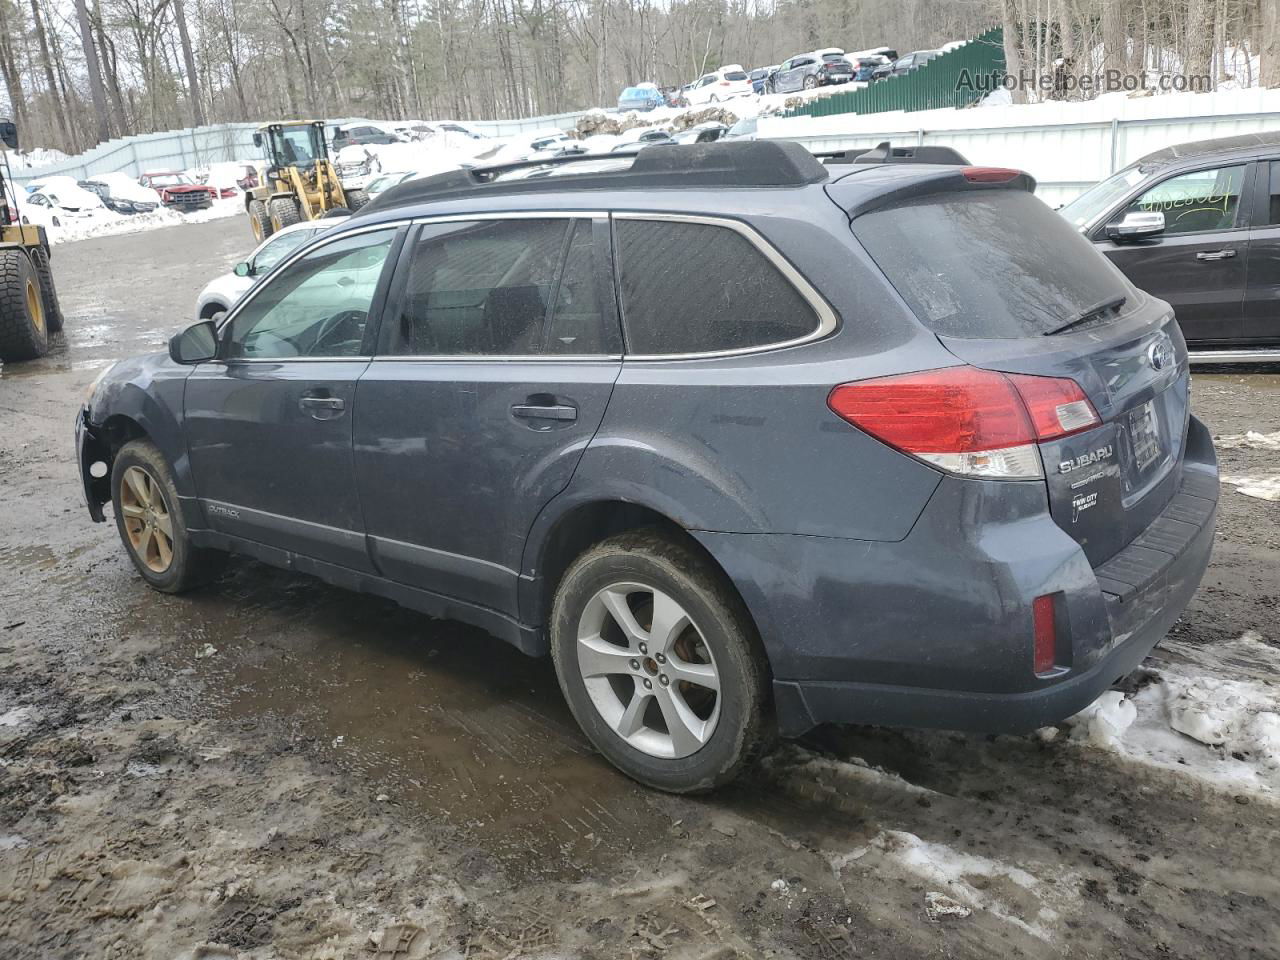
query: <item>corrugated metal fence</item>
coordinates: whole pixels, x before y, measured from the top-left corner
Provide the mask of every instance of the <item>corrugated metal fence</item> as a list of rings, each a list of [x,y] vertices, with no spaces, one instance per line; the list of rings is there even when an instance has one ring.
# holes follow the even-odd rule
[[[976,102],[993,89],[1005,75],[1005,61],[1002,29],[997,27],[907,73],[882,79],[860,88],[810,101],[787,112],[789,117],[805,116],[818,117],[849,113],[864,114],[892,111],[915,111],[948,107],[963,107]]]

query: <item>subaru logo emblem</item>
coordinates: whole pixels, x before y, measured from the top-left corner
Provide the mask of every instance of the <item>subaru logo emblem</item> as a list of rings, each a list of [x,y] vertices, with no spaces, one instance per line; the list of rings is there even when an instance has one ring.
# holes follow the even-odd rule
[[[1167,335],[1162,333],[1159,339],[1150,345],[1147,351],[1147,359],[1152,369],[1158,371],[1174,364],[1174,353],[1171,341]]]

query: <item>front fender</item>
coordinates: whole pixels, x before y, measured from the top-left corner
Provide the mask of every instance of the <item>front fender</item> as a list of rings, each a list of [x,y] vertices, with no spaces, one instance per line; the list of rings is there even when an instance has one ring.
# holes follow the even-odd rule
[[[86,411],[86,420],[93,433],[111,446],[111,454],[129,435],[128,421],[137,426],[160,451],[170,466],[180,497],[195,498],[195,493],[182,425],[185,382],[193,368],[176,364],[165,354],[152,354],[120,361],[108,374],[99,385]]]

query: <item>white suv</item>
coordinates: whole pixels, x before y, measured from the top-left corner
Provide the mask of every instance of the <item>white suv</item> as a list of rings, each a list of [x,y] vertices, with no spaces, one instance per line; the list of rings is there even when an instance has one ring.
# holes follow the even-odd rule
[[[749,76],[740,64],[730,64],[712,73],[705,74],[685,92],[686,99],[692,104],[714,103],[742,96],[752,96],[754,92]]]

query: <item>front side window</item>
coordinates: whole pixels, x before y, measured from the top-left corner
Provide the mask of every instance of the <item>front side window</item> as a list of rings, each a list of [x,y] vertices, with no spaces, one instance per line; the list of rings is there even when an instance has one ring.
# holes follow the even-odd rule
[[[366,324],[383,268],[395,235],[395,228],[337,239],[301,257],[271,279],[233,318],[225,355],[227,359],[275,359],[359,356]]]
[[[761,347],[800,339],[815,333],[820,323],[814,308],[758,247],[736,230],[720,225],[622,218],[616,224],[622,305],[628,352],[641,355],[706,353]]]
[[[1165,234],[1193,233],[1229,229],[1235,225],[1244,177],[1245,165],[1238,165],[1192,172],[1169,178],[1143,193],[1125,211],[1160,212],[1166,217]]]
[[[401,356],[530,356],[617,353],[620,348],[615,323],[601,309],[602,298],[595,273],[591,222],[562,218],[479,221],[425,226],[412,252],[396,321],[389,324],[379,352]]]

